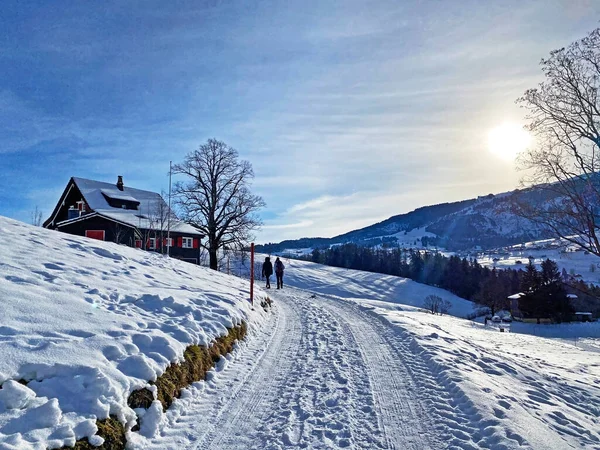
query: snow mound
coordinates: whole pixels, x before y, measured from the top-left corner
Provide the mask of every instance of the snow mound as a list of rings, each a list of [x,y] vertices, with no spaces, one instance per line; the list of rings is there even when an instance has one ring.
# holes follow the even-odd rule
[[[85,437],[100,444],[95,421],[114,415],[129,426],[135,424],[136,414],[127,404],[128,394],[160,376],[169,365],[180,360],[186,347],[192,344],[206,345],[243,321],[258,326],[264,319],[261,308],[253,311],[249,302],[249,285],[242,280],[156,254],[34,227],[0,216],[0,234],[5,242],[0,248],[0,302],[2,309],[0,334],[0,448],[39,449],[74,444],[75,440]],[[28,381],[25,387],[19,380]]]

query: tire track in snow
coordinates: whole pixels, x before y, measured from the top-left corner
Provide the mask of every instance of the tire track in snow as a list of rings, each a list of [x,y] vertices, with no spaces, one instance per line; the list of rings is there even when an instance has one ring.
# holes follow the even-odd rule
[[[353,325],[360,330],[371,326],[388,345],[397,358],[404,366],[406,375],[411,378],[416,397],[420,397],[423,407],[422,412],[426,417],[425,431],[433,435],[432,448],[468,449],[507,448],[493,439],[498,423],[492,420],[483,420],[474,405],[447,372],[420,347],[408,332],[399,327],[391,325],[387,320],[376,314],[363,309],[357,304],[334,297],[322,296],[329,307],[338,311],[341,316],[351,312],[349,316],[359,321]],[[521,443],[520,437],[516,435],[511,438],[517,446],[529,447],[525,442]],[[367,336],[357,341],[364,344]],[[383,415],[384,421],[386,416],[385,411]],[[386,427],[386,434],[390,428]]]
[[[299,318],[296,311],[284,304],[275,305],[278,318],[276,330],[265,349],[259,361],[255,363],[253,370],[240,388],[236,396],[232,397],[226,408],[222,408],[219,415],[211,424],[211,431],[193,448],[198,449],[217,449],[264,448],[265,442],[256,442],[255,431],[260,428],[270,407],[276,400],[280,391],[286,388],[285,377],[290,370],[296,355],[302,333]]]
[[[443,448],[448,446],[430,434],[439,435],[443,431],[430,424],[434,416],[420,399],[424,385],[416,382],[412,367],[406,364],[406,349],[391,339],[396,335],[392,328],[355,305],[339,299],[313,298],[305,291],[287,289],[282,292],[272,292],[275,303],[273,313],[261,329],[255,330],[246,342],[240,344],[228,362],[221,361],[207,382],[195,383],[172,407],[164,416],[159,436],[145,443],[144,448],[240,449],[335,448],[375,449],[379,448],[414,449]]]
[[[185,449],[208,449],[212,441],[223,436],[223,432],[232,428],[248,404],[255,405],[260,402],[259,396],[267,393],[268,389],[263,386],[253,389],[256,384],[265,378],[278,362],[278,358],[284,353],[296,347],[299,334],[289,333],[288,320],[294,321],[294,317],[288,318],[287,314],[280,312],[276,305],[271,316],[264,324],[263,328],[252,333],[245,342],[239,344],[228,364],[219,364],[225,369],[210,372],[206,382],[200,382],[183,391],[182,397],[176,400],[165,416],[160,431],[160,435],[142,444],[137,448],[160,449],[180,448]]]
[[[390,449],[418,449],[439,448],[442,446],[431,436],[431,421],[419,399],[419,391],[396,348],[390,344],[384,336],[381,323],[375,323],[357,308],[350,304],[337,300],[321,300],[324,307],[339,317],[347,333],[353,336],[362,356],[366,362],[365,367],[371,380],[377,412],[383,428],[387,445]],[[437,444],[433,447],[431,441]]]
[[[385,440],[376,415],[370,382],[364,362],[352,335],[346,333],[335,316],[320,305],[303,296],[278,293],[276,299],[284,303],[288,302],[300,310],[303,334],[300,344],[299,356],[286,380],[285,389],[281,390],[279,401],[272,406],[272,411],[257,433],[257,441],[268,442],[270,436],[281,437],[281,441],[273,441],[263,448],[269,449],[290,448],[386,448]]]

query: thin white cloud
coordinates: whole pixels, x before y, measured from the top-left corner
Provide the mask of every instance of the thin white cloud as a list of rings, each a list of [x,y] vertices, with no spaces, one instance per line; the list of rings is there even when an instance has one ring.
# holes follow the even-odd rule
[[[262,230],[287,230],[292,229],[305,228],[311,226],[314,222],[309,220],[305,220],[297,223],[277,224],[269,224],[262,226]]]
[[[294,205],[287,210],[287,214],[291,214],[306,210],[311,210],[318,209],[326,205],[326,204],[334,202],[336,199],[335,197],[326,195],[318,198]]]

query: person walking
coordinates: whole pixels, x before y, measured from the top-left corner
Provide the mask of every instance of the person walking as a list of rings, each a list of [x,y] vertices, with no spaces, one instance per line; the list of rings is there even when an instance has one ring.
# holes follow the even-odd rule
[[[270,290],[270,277],[273,273],[273,265],[270,260],[270,257],[266,257],[262,267],[262,276],[267,278],[266,279],[266,288]]]
[[[277,282],[277,289],[282,289],[283,287],[283,276],[285,267],[282,261],[281,261],[279,257],[277,257],[275,263],[275,271]]]

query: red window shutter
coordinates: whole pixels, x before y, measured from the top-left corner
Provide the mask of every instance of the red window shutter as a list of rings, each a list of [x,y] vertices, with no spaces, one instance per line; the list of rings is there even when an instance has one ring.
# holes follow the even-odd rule
[[[182,247],[182,237],[177,237],[177,247]]]
[[[198,247],[199,249],[199,240],[196,238],[194,238],[193,241],[193,248],[197,249]]]
[[[137,248],[141,248],[142,246],[142,240],[136,240],[135,243],[135,247]]]
[[[149,249],[150,247],[150,239],[147,239],[146,244],[146,249]]]
[[[167,246],[167,239],[165,238],[163,238],[162,242],[162,246],[165,247]]]
[[[85,232],[85,236],[92,239],[95,239],[104,241],[105,239],[105,234],[104,230],[86,230]]]

